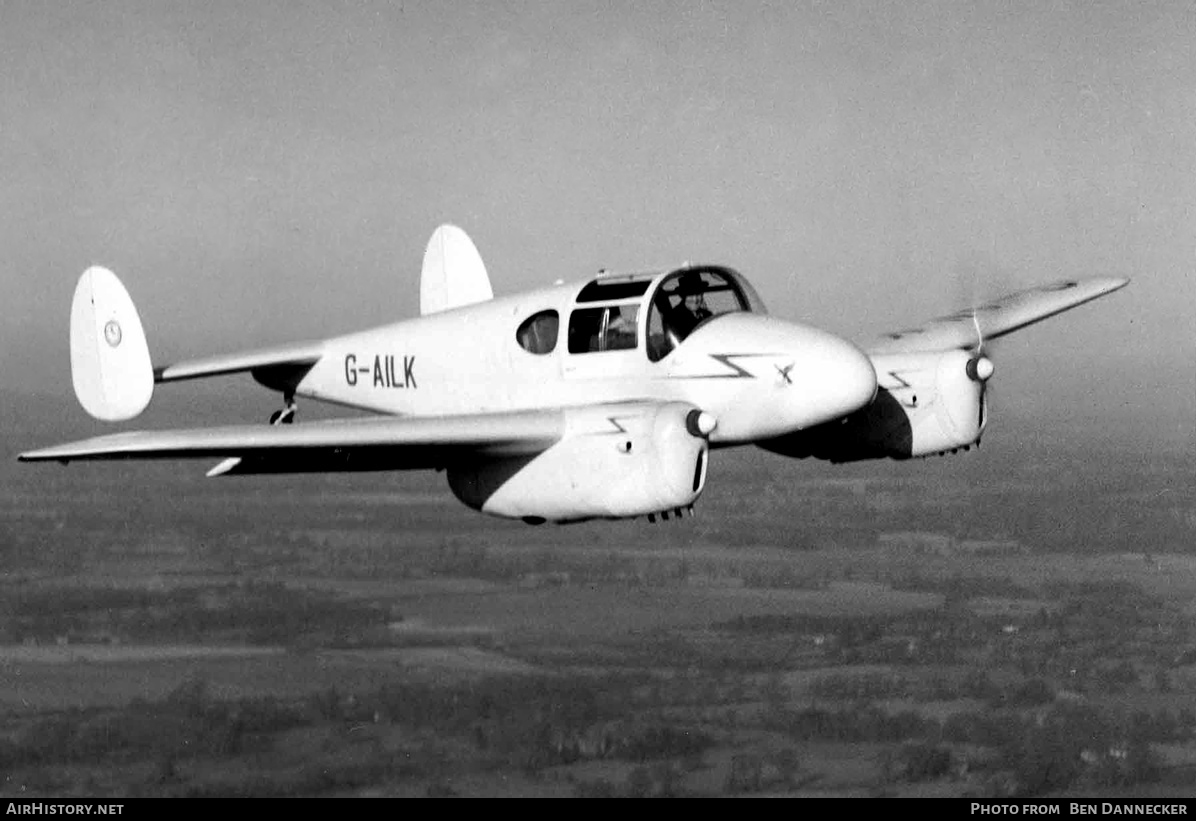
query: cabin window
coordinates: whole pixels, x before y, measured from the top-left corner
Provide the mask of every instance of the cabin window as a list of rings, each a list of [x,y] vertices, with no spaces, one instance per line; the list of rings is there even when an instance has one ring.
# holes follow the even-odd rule
[[[635,349],[638,343],[638,305],[628,304],[574,310],[570,318],[568,347],[569,353],[581,353]]]
[[[559,313],[554,310],[546,310],[535,314],[519,325],[516,334],[518,344],[523,348],[533,354],[544,355],[551,353],[556,347],[559,330]]]
[[[577,303],[607,302],[639,297],[645,293],[650,284],[650,280],[600,279],[591,282],[582,288],[577,297]]]
[[[732,277],[717,269],[695,269],[677,272],[664,279],[652,298],[648,316],[647,347],[648,356],[651,361],[658,361],[666,356],[698,327],[713,317],[727,313],[752,310],[751,300]]]

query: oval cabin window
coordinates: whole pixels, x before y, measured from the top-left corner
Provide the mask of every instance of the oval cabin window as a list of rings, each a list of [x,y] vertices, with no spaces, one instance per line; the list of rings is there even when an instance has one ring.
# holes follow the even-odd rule
[[[559,328],[559,316],[556,310],[546,310],[533,315],[520,324],[516,333],[518,344],[524,349],[534,354],[541,355],[549,354],[555,349],[557,341]]]

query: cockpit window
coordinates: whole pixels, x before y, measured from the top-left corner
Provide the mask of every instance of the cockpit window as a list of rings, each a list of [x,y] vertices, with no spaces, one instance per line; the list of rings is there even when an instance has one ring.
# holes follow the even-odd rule
[[[624,304],[611,306],[577,309],[570,316],[568,347],[569,353],[580,353],[635,349],[638,343],[638,304]]]
[[[752,301],[734,277],[719,269],[692,269],[674,273],[663,280],[652,298],[648,319],[647,340],[648,357],[652,361],[658,361],[666,356],[700,325],[710,318],[727,313],[752,310]]]
[[[550,353],[555,349],[559,331],[559,313],[554,310],[545,310],[537,313],[525,320],[517,329],[516,336],[519,345],[531,353],[539,355],[545,355]]]

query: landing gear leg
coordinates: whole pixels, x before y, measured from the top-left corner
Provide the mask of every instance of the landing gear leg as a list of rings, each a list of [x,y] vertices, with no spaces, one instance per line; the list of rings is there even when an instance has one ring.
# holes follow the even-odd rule
[[[269,421],[269,425],[288,424],[292,424],[297,410],[297,406],[295,402],[293,393],[287,393],[283,395],[286,407],[271,414]]]

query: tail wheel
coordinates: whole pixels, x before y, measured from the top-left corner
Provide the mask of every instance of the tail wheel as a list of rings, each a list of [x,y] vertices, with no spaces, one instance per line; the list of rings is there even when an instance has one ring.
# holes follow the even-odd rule
[[[296,411],[296,406],[292,404],[285,408],[274,412],[269,418],[269,425],[288,424],[293,424]]]

